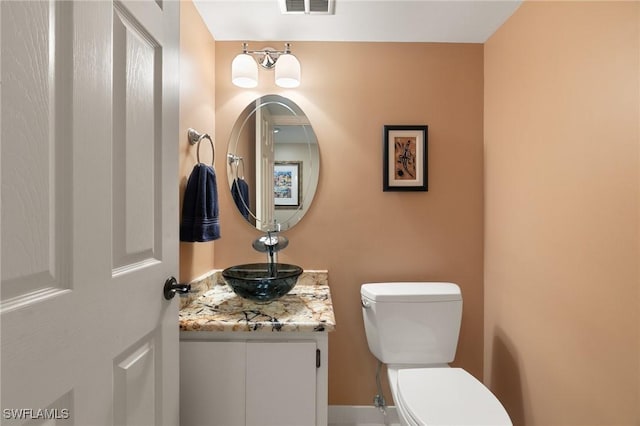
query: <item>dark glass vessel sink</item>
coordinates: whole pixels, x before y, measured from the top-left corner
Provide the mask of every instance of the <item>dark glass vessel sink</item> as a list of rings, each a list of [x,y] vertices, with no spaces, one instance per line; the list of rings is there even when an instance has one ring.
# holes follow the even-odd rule
[[[232,266],[223,270],[222,274],[226,282],[239,297],[259,302],[268,302],[279,298],[290,292],[296,284],[298,278],[304,270],[298,266],[289,264],[277,263],[272,264],[268,263],[255,263]]]

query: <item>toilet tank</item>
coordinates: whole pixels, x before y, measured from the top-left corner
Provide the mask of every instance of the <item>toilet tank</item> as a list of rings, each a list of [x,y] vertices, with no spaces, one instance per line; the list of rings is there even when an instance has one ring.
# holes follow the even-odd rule
[[[361,285],[361,300],[365,331],[370,351],[381,361],[387,364],[445,364],[453,361],[456,352],[462,313],[462,296],[458,285],[444,282],[391,282],[389,283],[369,283]]]

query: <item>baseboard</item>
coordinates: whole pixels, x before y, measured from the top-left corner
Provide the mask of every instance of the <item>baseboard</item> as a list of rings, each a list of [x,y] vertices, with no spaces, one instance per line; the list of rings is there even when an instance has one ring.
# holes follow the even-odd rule
[[[328,410],[328,424],[331,426],[354,425],[361,426],[367,426],[388,425],[392,426],[399,425],[398,415],[395,406],[386,407],[386,415],[377,408],[373,406],[358,406],[336,405],[329,405]]]

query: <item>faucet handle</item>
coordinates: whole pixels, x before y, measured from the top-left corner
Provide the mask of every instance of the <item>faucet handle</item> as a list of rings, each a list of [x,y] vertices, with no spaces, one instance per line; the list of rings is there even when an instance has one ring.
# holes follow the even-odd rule
[[[253,241],[252,245],[254,249],[260,252],[266,253],[267,252],[276,252],[281,250],[287,247],[289,242],[287,238],[283,236],[270,233],[266,235],[262,236],[257,239]]]

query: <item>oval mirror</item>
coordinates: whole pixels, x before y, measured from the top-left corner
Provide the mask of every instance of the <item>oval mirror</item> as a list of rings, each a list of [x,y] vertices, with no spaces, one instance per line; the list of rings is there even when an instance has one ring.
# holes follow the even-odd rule
[[[309,209],[317,187],[319,172],[319,151],[317,139],[309,120],[301,109],[291,100],[278,95],[267,95],[259,98],[247,106],[239,116],[232,130],[227,156],[228,162],[227,173],[232,196],[238,211],[246,221],[257,229],[265,232],[286,230],[297,224]]]

